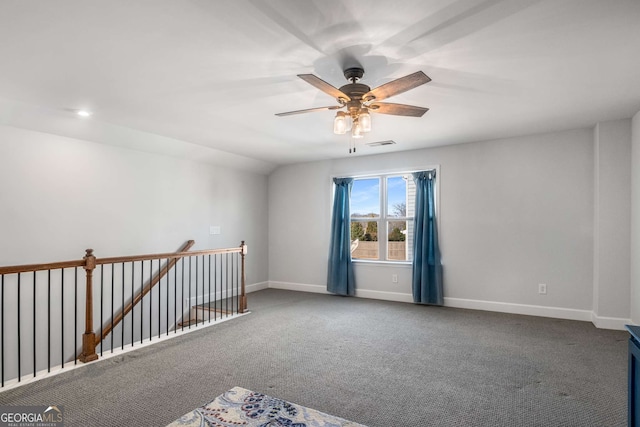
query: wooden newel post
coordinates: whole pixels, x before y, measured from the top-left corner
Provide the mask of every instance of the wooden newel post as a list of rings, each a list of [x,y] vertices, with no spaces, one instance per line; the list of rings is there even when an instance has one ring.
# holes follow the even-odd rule
[[[240,308],[240,313],[247,313],[247,302],[245,290],[246,281],[245,266],[245,256],[247,253],[247,246],[243,240],[240,245],[241,249],[241,285]]]
[[[84,363],[99,359],[95,350],[96,344],[95,340],[96,338],[93,329],[93,298],[92,294],[93,286],[92,282],[93,276],[93,271],[96,266],[96,259],[93,253],[93,249],[87,249],[84,257],[85,263],[84,268],[86,272],[86,289],[85,326],[85,333],[83,334],[82,345],[82,352],[77,359]]]

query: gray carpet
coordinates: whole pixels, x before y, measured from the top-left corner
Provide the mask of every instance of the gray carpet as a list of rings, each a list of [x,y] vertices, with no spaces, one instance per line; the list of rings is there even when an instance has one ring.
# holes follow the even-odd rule
[[[414,426],[626,426],[627,332],[597,329],[589,323],[495,313],[274,290],[267,290],[249,294],[249,306],[253,314],[15,389],[0,393],[0,405],[65,405],[65,426],[164,426],[185,413],[208,402],[235,385],[274,396],[373,427]]]

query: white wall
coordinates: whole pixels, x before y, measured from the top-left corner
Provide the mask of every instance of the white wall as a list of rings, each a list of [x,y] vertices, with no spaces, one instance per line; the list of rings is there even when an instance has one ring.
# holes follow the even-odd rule
[[[631,119],[597,123],[594,129],[595,172],[594,179],[594,290],[593,310],[596,324],[610,318],[630,318],[629,294],[630,290],[630,251],[631,199]]]
[[[631,318],[634,324],[640,324],[640,111],[632,118],[632,153],[631,157],[632,167],[632,187],[631,230],[631,313]]]
[[[195,239],[194,249],[236,247],[244,239],[249,246],[246,275],[248,285],[267,281],[268,263],[267,176],[181,159],[0,125],[0,266],[81,259],[86,248],[93,248],[97,257],[103,257],[170,252],[176,251],[188,240]],[[64,358],[72,361],[74,353],[74,296],[70,270],[66,272],[63,313],[60,270],[52,274],[50,316],[47,307],[46,272],[39,273],[36,296],[33,292],[33,275],[23,275],[20,289],[22,369],[23,375],[32,373],[33,348],[31,331],[35,329],[38,345],[36,370],[46,369],[47,317],[51,317],[53,336],[51,344],[52,367],[61,363],[61,341],[58,334],[64,317]],[[16,274],[4,279],[3,315],[7,323],[5,330],[5,379],[17,377],[17,312],[18,290]],[[100,299],[104,301],[105,322],[111,318],[111,295],[109,289],[101,296],[102,274],[109,283],[109,269],[96,278],[94,289],[94,331],[101,331]],[[163,300],[162,307],[173,307],[174,297],[179,308],[187,294],[180,291],[161,293],[162,283],[135,309],[139,320],[141,310],[150,311],[150,298],[157,301]],[[80,269],[77,316],[80,320],[84,315],[84,273]],[[138,273],[129,283],[130,269],[128,265],[124,299],[129,300],[133,280],[137,289],[143,287]],[[159,312],[158,324],[174,323],[174,309]],[[131,335],[122,323],[112,335],[115,345],[120,343],[121,334]],[[116,287],[113,299],[115,313],[122,307],[122,291]],[[199,291],[196,284],[192,296],[211,292],[201,281]],[[221,227],[221,235],[209,235],[210,225]],[[38,318],[35,327],[31,318],[34,310]],[[130,315],[124,323],[132,324]],[[80,330],[85,328],[81,319]],[[122,267],[116,266],[119,275]]]
[[[594,174],[593,132],[590,128],[572,131],[364,157],[354,157],[281,167],[269,176],[269,252],[270,284],[275,287],[321,291],[326,285],[326,270],[331,203],[331,176],[361,174],[386,170],[412,169],[440,165],[440,241],[443,260],[446,304],[590,320],[593,300]],[[360,264],[356,266],[356,286],[362,296],[402,300],[410,300],[410,267],[370,266]],[[538,295],[538,283],[547,283],[548,295]],[[399,284],[391,283],[392,274],[399,274]]]
[[[331,202],[332,198],[330,181],[331,161],[316,162],[292,165],[279,168],[269,176],[269,272],[269,280],[292,282],[300,284],[326,284],[329,237],[326,232],[330,227],[331,217]],[[272,263],[271,257],[275,257]]]
[[[86,248],[93,247],[96,256],[101,257],[176,251],[190,238],[196,241],[195,249],[237,246],[246,239],[250,251],[247,261],[247,282],[252,283],[267,281],[267,178],[263,175],[216,167],[206,164],[0,125],[0,265],[9,265],[80,259]],[[221,235],[209,235],[209,225],[221,226]]]

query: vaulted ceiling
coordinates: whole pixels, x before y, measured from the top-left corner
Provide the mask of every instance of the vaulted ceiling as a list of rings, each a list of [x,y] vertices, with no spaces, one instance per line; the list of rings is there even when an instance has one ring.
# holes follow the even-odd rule
[[[599,121],[629,117],[640,109],[640,2],[636,0],[405,0],[390,1],[212,0],[113,0],[100,2],[81,0],[9,1],[0,2],[0,123],[133,148],[240,164],[266,173],[281,164],[348,156],[349,136],[332,134],[333,111],[276,118],[275,113],[335,104],[333,99],[295,76],[310,72],[337,87],[346,83],[342,73],[346,66],[360,65],[366,70],[362,82],[374,87],[422,69],[433,81],[388,100],[431,108],[422,118],[373,115],[373,129],[359,145],[357,156],[591,126]],[[382,140],[395,140],[397,145],[373,148],[362,144]],[[72,111],[87,108],[95,113],[88,119],[77,118]]]

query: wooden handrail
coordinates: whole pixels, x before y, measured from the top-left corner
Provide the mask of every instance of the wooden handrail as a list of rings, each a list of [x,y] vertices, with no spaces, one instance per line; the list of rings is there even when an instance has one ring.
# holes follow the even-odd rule
[[[186,250],[182,250],[178,252],[158,254],[154,254],[130,256],[102,258],[95,258],[96,265],[102,265],[107,264],[140,261],[163,259],[175,259],[192,256],[201,255],[208,255],[230,253],[239,253],[243,249],[239,248],[235,248],[217,249],[186,252]],[[79,260],[65,261],[60,262],[37,264],[31,264],[12,266],[0,267],[0,275],[5,274],[12,274],[37,271],[51,270],[67,268],[83,267],[87,264],[84,258]]]
[[[237,248],[214,249],[208,250],[189,251],[189,252],[184,251],[172,253],[154,254],[130,256],[103,258],[97,259],[96,263],[100,265],[105,264],[134,262],[135,261],[142,261],[162,259],[177,259],[187,257],[203,255],[209,255],[229,253],[240,253],[243,249],[239,247]]]
[[[139,261],[151,259],[165,259],[172,258],[169,263],[160,269],[156,275],[134,298],[119,314],[115,316],[112,323],[105,328],[100,336],[96,336],[95,341],[96,346],[104,339],[108,336],[118,323],[131,311],[133,307],[147,295],[152,289],[175,265],[178,261],[180,257],[176,257],[177,254],[187,254],[187,251],[195,244],[195,240],[189,240],[178,252],[169,256],[154,258],[156,256],[142,256],[144,259],[137,259],[141,257],[130,257],[108,258],[100,260],[99,264],[117,263]],[[195,252],[188,252],[188,256],[192,256]],[[109,259],[113,261],[104,262]],[[124,258],[129,258],[125,261],[123,261]]]
[[[59,269],[78,267],[85,267],[85,259],[80,259],[82,260],[67,261],[51,263],[22,265],[14,266],[0,267],[0,275],[5,274],[14,274],[28,272]]]

